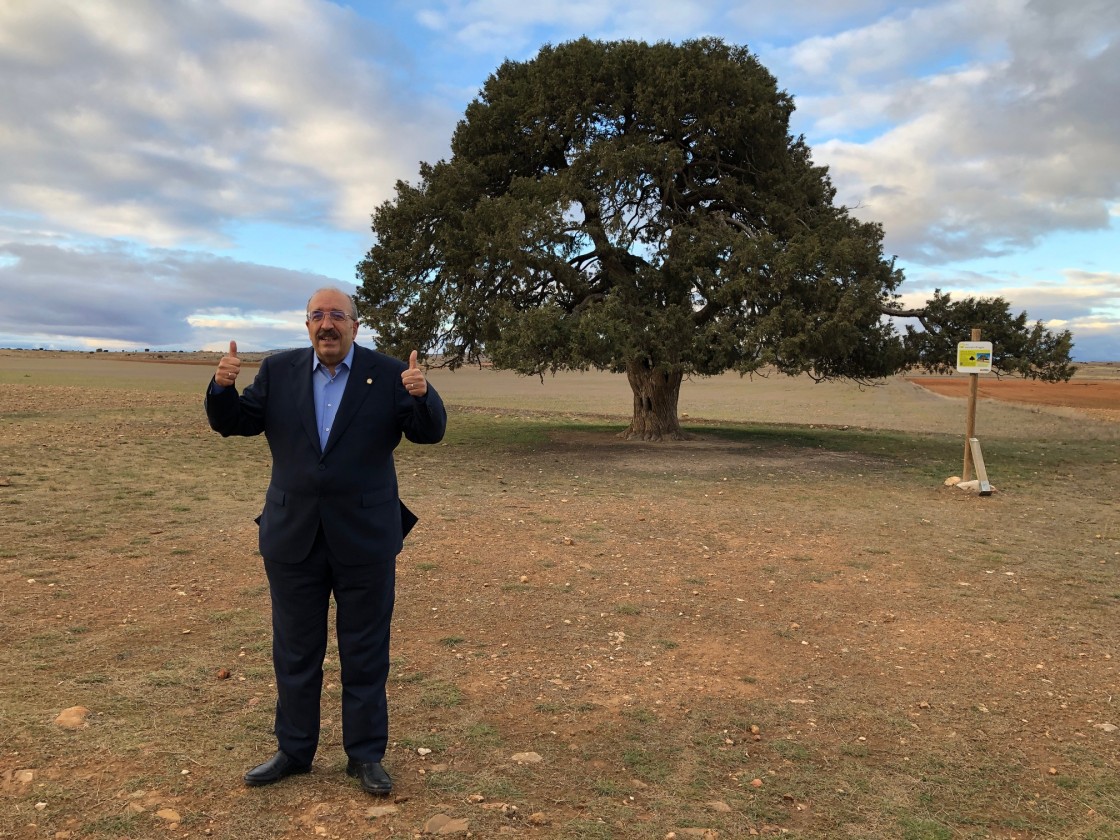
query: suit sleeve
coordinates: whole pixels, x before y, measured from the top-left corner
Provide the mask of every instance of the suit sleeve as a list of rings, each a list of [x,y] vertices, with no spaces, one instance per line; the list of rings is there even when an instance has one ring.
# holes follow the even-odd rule
[[[417,444],[436,444],[443,438],[446,428],[447,417],[444,405],[437,391],[428,383],[427,393],[421,398],[414,397],[407,393],[402,385],[398,384],[396,388],[398,421],[405,437],[410,441]]]
[[[205,400],[205,409],[210,427],[224,437],[235,436],[251,436],[263,433],[265,426],[265,410],[267,402],[269,377],[268,370],[268,360],[266,358],[252,384],[239,395],[234,387],[226,387],[217,393],[213,392],[214,380],[208,385]]]

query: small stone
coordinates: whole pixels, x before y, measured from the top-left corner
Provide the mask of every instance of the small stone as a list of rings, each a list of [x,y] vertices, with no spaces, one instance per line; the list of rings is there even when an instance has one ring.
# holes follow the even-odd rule
[[[429,818],[424,824],[423,833],[443,836],[468,832],[469,826],[467,819],[454,819],[445,814],[441,813]]]
[[[231,673],[227,668],[222,668],[217,671],[215,675],[218,680],[225,680],[230,679]]]
[[[724,813],[730,813],[732,810],[731,806],[722,801],[711,801],[706,803],[709,808],[717,812]]]
[[[763,781],[759,778],[754,778],[750,783],[752,787],[759,788],[763,786]]]
[[[366,814],[366,818],[375,819],[397,813],[399,809],[396,805],[387,805],[383,806],[374,806],[367,809]]]
[[[34,808],[38,811],[44,811],[47,807],[47,802],[41,801],[35,804]]]
[[[422,756],[426,756],[432,753],[432,749],[424,747],[419,747],[416,751],[418,755]]]
[[[1105,723],[1095,724],[1095,728],[1101,729],[1103,731],[1107,733],[1111,733],[1116,732],[1118,728],[1116,725],[1107,722]]]
[[[549,820],[544,812],[535,812],[528,817],[527,820],[531,825],[538,826],[549,825]]]
[[[54,724],[62,728],[74,730],[84,728],[87,724],[86,720],[91,711],[87,708],[82,706],[75,706],[63,710],[55,719]]]
[[[512,761],[519,764],[532,764],[541,763],[543,760],[542,756],[535,752],[522,752],[511,756]]]
[[[953,486],[957,485],[961,482],[961,478],[958,476],[952,476],[945,479],[944,486]]]
[[[176,810],[169,808],[161,808],[155,812],[155,816],[169,823],[181,823],[181,816]]]

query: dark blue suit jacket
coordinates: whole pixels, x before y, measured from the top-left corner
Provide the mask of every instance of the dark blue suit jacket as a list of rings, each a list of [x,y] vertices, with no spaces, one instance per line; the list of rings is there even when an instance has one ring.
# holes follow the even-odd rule
[[[265,358],[253,383],[239,395],[232,387],[214,395],[207,389],[206,410],[210,426],[224,436],[265,434],[272,454],[272,474],[259,524],[259,547],[264,560],[295,564],[308,556],[321,523],[330,551],[344,565],[391,561],[401,550],[404,536],[416,519],[399,500],[393,452],[403,436],[415,443],[437,443],[443,438],[447,416],[440,396],[429,383],[426,397],[417,399],[406,392],[399,376],[408,365],[384,354],[354,344],[353,365],[325,448],[320,448],[312,387],[312,348],[284,352]]]

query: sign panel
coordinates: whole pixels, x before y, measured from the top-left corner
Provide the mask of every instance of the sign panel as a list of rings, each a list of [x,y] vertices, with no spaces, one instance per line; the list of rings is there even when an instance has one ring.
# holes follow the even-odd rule
[[[993,346],[992,342],[958,342],[957,349],[956,371],[963,373],[975,374],[990,372],[992,368],[992,358]]]

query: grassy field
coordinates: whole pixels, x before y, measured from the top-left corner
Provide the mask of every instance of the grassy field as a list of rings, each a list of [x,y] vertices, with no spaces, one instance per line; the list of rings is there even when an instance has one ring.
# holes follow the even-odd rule
[[[211,366],[50,354],[0,353],[0,669],[0,838],[413,838],[446,814],[476,837],[629,838],[774,836],[873,840],[965,838],[1120,838],[1120,515],[1120,426],[1068,409],[981,402],[976,425],[996,494],[984,499],[942,484],[961,467],[965,405],[898,378],[872,389],[778,377],[749,381],[728,377],[685,383],[680,404],[694,440],[660,444],[622,442],[631,399],[623,376],[569,374],[540,381],[487,371],[432,372],[452,410],[444,445],[399,449],[402,494],[422,518],[400,559],[391,695],[393,799],[372,800],[343,774],[337,658],[328,653],[322,742],[313,773],[264,789],[245,789],[240,775],[274,749],[267,592],[253,526],[270,466],[264,440],[222,440],[207,428],[200,400]],[[90,710],[82,729],[56,726],[58,713],[77,705]]]

